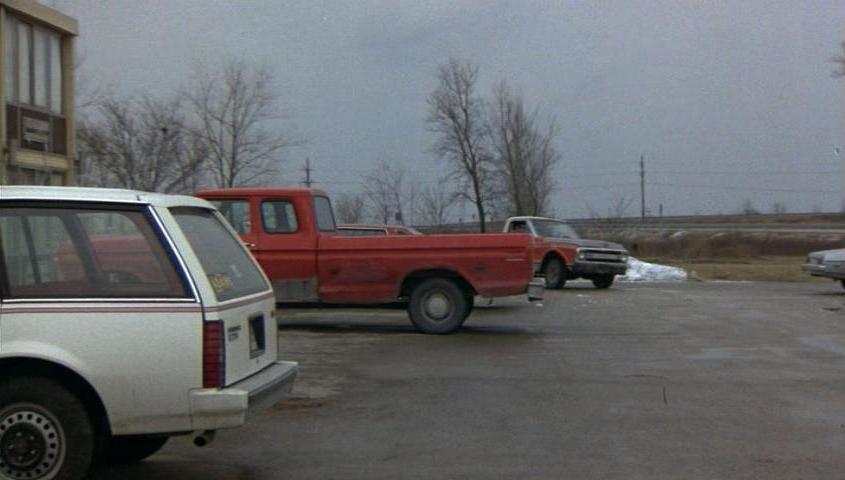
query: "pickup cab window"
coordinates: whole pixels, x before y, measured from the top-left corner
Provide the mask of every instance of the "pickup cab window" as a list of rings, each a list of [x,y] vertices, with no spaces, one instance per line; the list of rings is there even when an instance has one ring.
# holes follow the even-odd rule
[[[534,220],[534,228],[540,236],[554,238],[579,239],[578,234],[567,224],[559,221],[542,219],[542,220]]]
[[[261,203],[261,217],[264,230],[268,233],[294,233],[299,229],[294,206],[290,201],[282,200],[268,200]]]
[[[531,233],[526,221],[513,221],[509,226],[509,232],[514,233]]]
[[[221,302],[269,290],[271,288],[257,267],[235,237],[231,235],[213,211],[200,208],[180,207],[171,209],[171,213],[176,220],[198,258],[216,295],[217,300]]]
[[[141,211],[53,208],[12,207],[0,209],[0,249],[5,267],[10,298],[182,298],[190,296],[184,283],[145,214]]]
[[[235,200],[212,200],[211,202],[219,211],[239,235],[250,234],[251,228],[249,206],[248,200],[237,199]]]
[[[327,197],[319,196],[315,196],[313,200],[318,230],[324,232],[334,232],[336,229],[336,225],[330,201]]]

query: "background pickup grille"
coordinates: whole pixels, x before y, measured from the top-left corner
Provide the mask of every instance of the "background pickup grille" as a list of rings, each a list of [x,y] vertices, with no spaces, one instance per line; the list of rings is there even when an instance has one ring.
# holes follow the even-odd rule
[[[593,261],[623,263],[622,257],[623,253],[618,251],[595,250],[589,249],[580,250],[584,255],[584,259],[588,261]]]

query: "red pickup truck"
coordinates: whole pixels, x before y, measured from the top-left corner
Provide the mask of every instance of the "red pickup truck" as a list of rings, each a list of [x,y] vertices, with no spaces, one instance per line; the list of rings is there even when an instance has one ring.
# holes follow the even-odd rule
[[[272,282],[278,303],[303,302],[376,304],[407,301],[410,320],[418,330],[428,333],[449,333],[460,327],[472,309],[474,296],[494,297],[528,294],[530,300],[542,298],[543,284],[533,280],[533,239],[528,235],[488,234],[460,235],[344,236],[337,233],[333,211],[328,196],[320,190],[287,188],[239,188],[198,192],[196,195],[213,203],[228,220],[257,259]]]
[[[626,273],[629,255],[625,247],[619,244],[605,241],[583,239],[566,223],[555,219],[540,217],[521,216],[509,218],[505,223],[504,232],[521,233],[528,233],[536,238],[534,256],[537,261],[537,273],[545,277],[546,289],[562,289],[568,279],[583,278],[590,279],[596,288],[605,289],[611,286],[616,275],[622,275]]]

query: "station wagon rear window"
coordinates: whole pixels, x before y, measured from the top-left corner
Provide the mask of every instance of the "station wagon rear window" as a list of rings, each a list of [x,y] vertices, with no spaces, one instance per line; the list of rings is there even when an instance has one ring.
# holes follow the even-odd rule
[[[239,240],[230,233],[216,215],[210,210],[199,208],[180,207],[169,209],[192,247],[204,269],[218,301],[224,301],[266,291],[271,288],[250,256],[243,248]]]
[[[64,208],[13,206],[0,208],[0,252],[9,298],[68,298],[72,299],[123,298],[184,298],[190,296],[181,276],[143,209],[129,210],[86,208]]]

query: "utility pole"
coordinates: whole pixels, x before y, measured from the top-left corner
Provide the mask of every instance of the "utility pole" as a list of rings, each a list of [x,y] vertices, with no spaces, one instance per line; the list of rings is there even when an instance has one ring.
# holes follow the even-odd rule
[[[304,169],[305,175],[305,179],[303,182],[306,188],[311,188],[312,184],[311,175],[310,159],[308,156],[306,159],[306,164]]]
[[[644,159],[644,155],[641,155],[640,161],[641,193],[641,220],[644,224],[645,218],[645,181],[644,183],[645,176]]]

